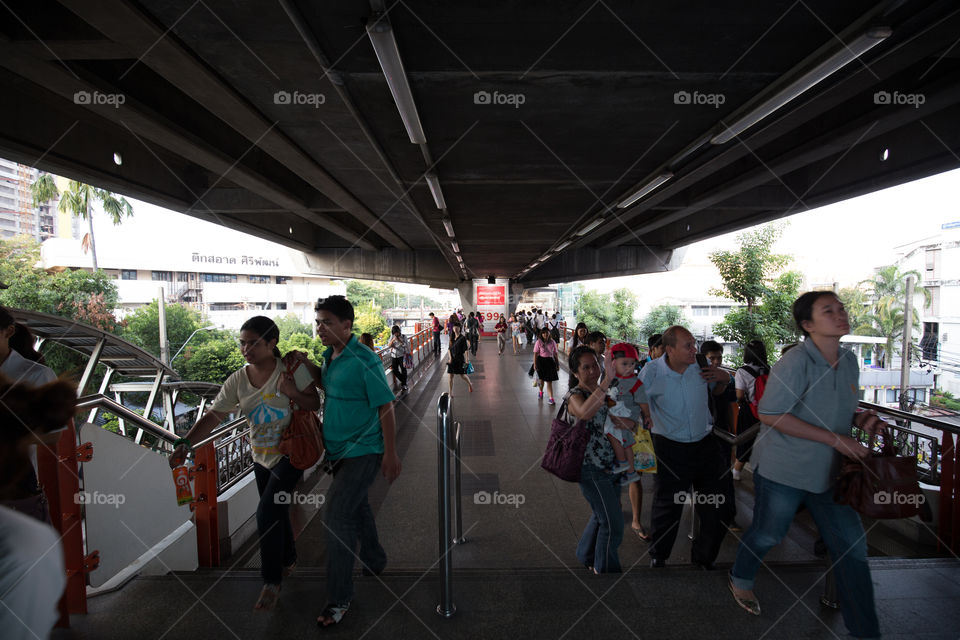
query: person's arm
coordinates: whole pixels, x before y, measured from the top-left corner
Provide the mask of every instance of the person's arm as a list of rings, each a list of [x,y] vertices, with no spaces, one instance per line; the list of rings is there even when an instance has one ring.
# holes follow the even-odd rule
[[[701,370],[701,377],[708,383],[713,382],[717,383],[711,391],[712,395],[721,395],[726,389],[730,381],[730,375],[721,368],[713,366],[709,366]]]
[[[746,392],[742,389],[736,389],[736,395],[738,402],[744,401],[746,398]]]
[[[396,427],[393,403],[391,402],[380,406],[378,410],[384,442],[384,452],[381,470],[384,476],[390,484],[400,475],[402,466],[400,459],[396,451]]]
[[[825,444],[833,448],[843,455],[861,460],[871,454],[870,450],[862,445],[854,438],[850,436],[838,434],[823,428],[818,427],[804,421],[789,413],[776,415],[765,414],[761,413],[759,417],[760,422],[775,429],[784,434]],[[860,421],[874,428],[873,423],[866,420]]]
[[[182,440],[186,440],[188,443],[178,445],[168,460],[170,468],[174,468],[183,464],[187,455],[196,443],[204,439],[225,419],[226,415],[210,410],[196,422],[194,426],[183,436]]]
[[[278,390],[296,403],[300,409],[312,411],[320,410],[321,402],[313,379],[303,391],[297,389],[296,383],[292,375],[285,371],[280,374],[280,380],[278,386]]]

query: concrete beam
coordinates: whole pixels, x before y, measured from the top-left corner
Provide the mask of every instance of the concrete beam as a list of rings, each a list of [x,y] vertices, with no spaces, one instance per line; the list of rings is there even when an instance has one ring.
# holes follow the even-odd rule
[[[457,279],[441,252],[436,250],[405,251],[393,249],[382,249],[375,251],[356,249],[318,249],[312,252],[305,253],[306,262],[302,267],[305,272],[332,278],[355,278],[429,285],[436,288],[450,289],[457,288],[461,281]]]
[[[580,280],[663,272],[674,270],[682,263],[683,251],[632,245],[623,245],[610,249],[593,249],[589,248],[563,252],[526,275],[514,287],[521,285],[527,288],[546,286],[550,284]]]

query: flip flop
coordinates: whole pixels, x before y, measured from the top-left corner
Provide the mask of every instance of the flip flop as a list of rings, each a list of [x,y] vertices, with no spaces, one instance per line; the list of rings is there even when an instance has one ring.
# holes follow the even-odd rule
[[[631,527],[634,534],[640,539],[645,542],[650,542],[651,538],[650,534],[647,533],[643,527],[637,528]]]
[[[278,601],[280,589],[280,585],[272,584],[264,584],[259,598],[254,607],[254,609],[268,611],[274,609]]]
[[[326,628],[336,626],[342,619],[344,615],[349,608],[349,603],[343,604],[336,604],[328,603],[320,614],[317,621],[317,626],[321,628]],[[334,621],[329,624],[324,624],[320,618],[328,618]]]

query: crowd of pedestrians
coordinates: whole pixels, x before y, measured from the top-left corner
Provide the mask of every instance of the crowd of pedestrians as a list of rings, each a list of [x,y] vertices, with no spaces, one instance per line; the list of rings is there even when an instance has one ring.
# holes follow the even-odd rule
[[[873,413],[857,413],[858,363],[839,343],[850,328],[844,306],[832,292],[809,292],[794,301],[793,316],[805,339],[770,367],[765,343],[755,339],[742,346],[743,364],[733,376],[723,365],[724,347],[711,339],[700,344],[684,326],[673,326],[648,338],[646,356],[630,342],[609,345],[608,337],[580,322],[567,345],[568,386],[558,417],[585,424],[588,437],[578,486],[591,512],[574,551],[578,561],[597,574],[623,571],[619,555],[625,529],[621,489],[628,486],[634,536],[647,543],[650,568],[664,568],[672,555],[685,505],[692,497],[699,524],[689,558],[695,566],[711,572],[727,532],[737,531],[734,482],[743,479],[749,461],[755,493],[753,511],[727,577],[727,587],[737,605],[753,615],[762,614],[755,579],[766,554],[783,539],[800,507],[810,511],[833,561],[841,609],[848,631],[857,638],[880,636],[862,522],[853,508],[835,502],[832,485],[839,454],[863,459],[870,451],[850,435],[852,425],[874,434],[884,425]],[[247,417],[258,498],[256,517],[263,586],[254,608],[268,610],[278,606],[283,580],[296,570],[297,550],[287,500],[277,500],[279,492],[294,493],[303,474],[279,448],[295,410],[318,411],[325,396],[323,431],[327,468],[333,475],[324,510],[326,534],[326,602],[316,620],[321,627],[340,624],[354,599],[353,572],[356,561],[365,575],[379,575],[388,564],[367,494],[378,473],[391,483],[400,475],[392,392],[371,339],[353,334],[354,308],[343,296],[332,296],[316,302],[317,333],[326,348],[321,369],[297,350],[280,357],[278,327],[269,317],[252,317],[240,328],[239,345],[246,364],[227,378],[208,412],[176,443],[169,459],[172,468],[183,463],[196,445],[233,412]],[[0,307],[0,385],[6,398],[3,411],[29,397],[17,420],[4,420],[0,438],[0,545],[14,539],[56,540],[43,511],[27,509],[42,501],[36,473],[35,446],[45,446],[42,435],[65,423],[72,413],[75,389],[58,381],[33,348],[29,333]],[[509,340],[518,356],[530,345],[538,398],[554,406],[560,370],[560,326],[555,316],[536,309],[497,317],[494,328],[499,356]],[[45,563],[45,582],[26,576],[24,568],[37,561],[31,547],[20,543],[17,552],[0,560],[0,584],[11,596],[4,599],[42,638],[49,630],[63,583],[63,566],[58,553]],[[442,322],[431,312],[432,350],[440,356],[440,333],[449,333],[445,362],[450,395],[458,376],[474,391],[469,375],[478,352],[482,326],[479,314],[457,312]],[[656,461],[649,529],[642,525],[642,472],[635,446],[649,435]],[[398,327],[393,327],[388,345],[395,381],[407,392],[409,344]],[[738,433],[760,422],[758,435],[732,448],[715,435],[715,429]],[[37,413],[34,403],[46,403],[50,410]]]

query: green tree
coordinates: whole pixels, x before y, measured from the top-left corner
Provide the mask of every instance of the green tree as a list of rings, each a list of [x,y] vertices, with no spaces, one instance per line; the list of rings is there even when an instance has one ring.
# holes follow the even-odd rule
[[[194,346],[191,340],[191,346],[184,351],[186,355],[178,359],[178,371],[184,379],[222,384],[230,375],[244,366],[245,362],[236,340],[231,337],[226,337],[219,331],[220,335],[213,336],[201,344]],[[181,358],[183,362],[179,365]]]
[[[886,341],[881,357],[885,368],[892,368],[892,357],[897,351],[895,344],[903,336],[905,315],[904,311],[908,276],[913,276],[917,282],[921,280],[920,274],[915,270],[901,271],[898,265],[889,265],[879,268],[873,278],[860,282],[857,287],[865,287],[870,291],[869,295],[872,305],[871,312],[865,316],[866,323],[857,328],[850,322],[856,333],[859,328],[861,335],[874,335],[884,337]],[[915,286],[912,318],[914,333],[921,329],[919,309],[930,305],[931,295],[928,290],[920,286]],[[923,306],[917,305],[916,296],[922,296],[924,302]]]
[[[281,341],[296,334],[302,334],[311,337],[314,331],[310,325],[302,323],[297,316],[291,313],[280,318],[276,318],[275,321],[279,328]]]
[[[658,305],[652,309],[643,319],[640,323],[639,330],[639,339],[642,344],[646,344],[646,340],[653,334],[661,333],[671,326],[678,325],[689,328],[690,323],[684,315],[681,307],[673,305]]]
[[[578,322],[584,322],[591,331],[603,331],[611,340],[622,340],[632,342],[636,340],[639,330],[639,326],[634,316],[637,304],[636,296],[628,289],[622,287],[610,294],[603,294],[593,291],[586,291],[578,299],[575,306],[575,314]]]
[[[790,262],[790,256],[773,253],[772,248],[781,235],[786,225],[782,223],[774,223],[739,235],[736,240],[741,247],[736,251],[716,251],[710,255],[711,262],[718,268],[722,281],[722,287],[710,290],[711,294],[730,299],[744,306],[728,312],[722,321],[714,325],[713,330],[716,335],[742,346],[752,339],[760,339],[765,343],[771,362],[775,359],[776,345],[797,340],[797,333],[792,317],[791,307],[798,293],[802,278],[798,272],[781,272]]]
[[[119,225],[124,217],[133,216],[133,206],[123,197],[75,180],[70,180],[67,190],[60,193],[51,174],[41,174],[31,186],[34,206],[39,206],[43,203],[60,197],[58,209],[63,212],[68,212],[87,220],[89,224],[89,232],[85,236],[82,243],[85,251],[89,248],[92,258],[94,272],[98,271],[98,264],[95,243],[92,212],[93,205],[99,201],[104,212],[111,217],[114,225]]]
[[[326,349],[319,338],[312,338],[311,336],[301,333],[296,333],[282,339],[278,343],[278,348],[283,356],[291,351],[296,350],[305,352],[313,363],[319,366],[322,364],[324,350]]]
[[[355,319],[353,325],[353,333],[359,336],[362,333],[370,333],[374,338],[376,343],[380,343],[384,342],[384,334],[389,331],[386,324],[379,307],[372,302],[368,303],[359,307],[355,305]]]
[[[851,332],[856,335],[877,335],[872,325],[870,315],[871,315],[872,305],[869,296],[860,285],[852,287],[844,287],[839,290],[838,296],[847,311]]]
[[[196,347],[214,338],[209,331],[199,331],[191,338],[191,334],[205,325],[202,315],[194,309],[181,304],[166,304],[165,309],[167,337],[171,357],[190,339],[189,347]],[[120,336],[160,358],[159,307],[157,299],[148,304],[137,309],[126,318],[126,326]],[[186,351],[179,357],[184,357]]]
[[[392,308],[395,304],[395,289],[394,285],[382,282],[361,280],[349,280],[346,284],[346,296],[356,309],[372,302],[381,309]]]

